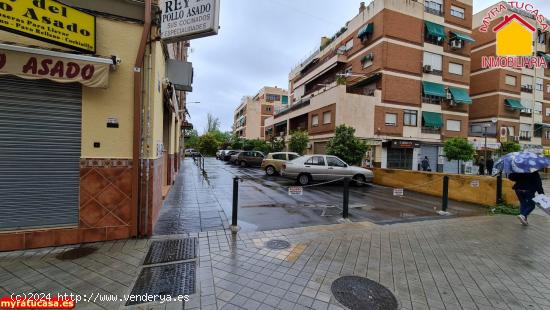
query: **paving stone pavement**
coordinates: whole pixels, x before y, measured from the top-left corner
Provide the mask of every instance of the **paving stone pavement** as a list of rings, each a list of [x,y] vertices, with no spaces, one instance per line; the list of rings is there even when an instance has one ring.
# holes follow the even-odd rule
[[[534,214],[530,221],[532,226],[524,228],[511,216],[476,217],[380,226],[369,223],[343,224],[239,234],[234,237],[231,233],[221,230],[169,237],[199,237],[197,294],[191,296],[184,309],[343,309],[330,292],[330,284],[340,276],[349,275],[365,276],[381,283],[394,292],[403,309],[550,309],[550,217]],[[150,240],[131,240],[93,244],[100,249],[88,257],[71,261],[58,261],[55,256],[71,247],[4,253],[0,253],[0,295],[32,291],[118,294],[128,294],[141,268],[141,263],[152,240],[167,237],[156,237]],[[126,309],[121,302],[78,303],[77,309]],[[265,248],[265,242],[274,239],[282,239],[291,242],[291,248],[277,251]],[[183,309],[183,303],[138,305],[131,309]]]

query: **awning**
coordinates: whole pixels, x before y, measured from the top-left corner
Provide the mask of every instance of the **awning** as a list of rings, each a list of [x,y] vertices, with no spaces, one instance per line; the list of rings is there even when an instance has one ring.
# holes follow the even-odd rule
[[[456,103],[463,104],[472,104],[472,100],[469,95],[468,90],[462,88],[450,87],[449,88],[449,89],[453,98],[453,99]]]
[[[425,22],[426,29],[429,35],[434,37],[438,37],[442,39],[443,39],[447,36],[445,34],[444,26],[432,22],[426,21]]]
[[[422,115],[424,124],[422,125],[425,127],[438,128],[438,129],[443,127],[443,123],[442,116],[440,113],[430,112],[423,112]]]
[[[446,93],[444,85],[426,81],[423,81],[423,90],[425,95],[440,97],[446,97]]]
[[[0,44],[0,75],[13,75],[27,79],[46,79],[64,83],[79,83],[85,86],[93,88],[107,88],[109,84],[109,78],[110,66],[113,65],[113,59],[79,55],[34,48],[4,44]]]
[[[380,73],[376,73],[355,83],[349,86],[350,88],[361,87],[372,83],[379,80],[381,78],[382,74]]]
[[[457,39],[468,42],[473,43],[475,43],[475,40],[471,37],[468,35],[456,32],[451,32],[452,36]]]
[[[548,129],[550,129],[550,125],[544,124],[535,124],[535,130]]]
[[[539,56],[543,57],[548,64],[550,64],[550,55],[547,54],[542,52],[537,53],[539,54]]]
[[[506,106],[515,110],[520,110],[524,109],[524,107],[519,100],[511,99],[505,99],[505,102]]]
[[[366,36],[367,35],[372,33],[374,28],[374,24],[373,23],[369,23],[360,29],[358,33],[358,38],[362,38]]]

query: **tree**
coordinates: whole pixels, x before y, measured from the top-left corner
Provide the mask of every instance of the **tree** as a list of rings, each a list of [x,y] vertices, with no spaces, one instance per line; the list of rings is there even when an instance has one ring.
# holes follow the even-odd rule
[[[198,137],[198,132],[195,130],[191,130],[186,133],[188,136],[184,141],[184,146],[186,149],[191,148],[197,148],[198,141],[199,135]]]
[[[269,145],[268,145],[266,141],[257,139],[253,139],[255,140],[244,140],[243,146],[243,150],[248,151],[259,151],[265,154],[269,153],[271,149]]]
[[[355,128],[344,125],[341,125],[336,128],[335,135],[328,143],[327,148],[327,154],[337,156],[349,164],[353,165],[356,164],[360,164],[366,152],[367,148],[366,144],[355,136]]]
[[[501,145],[500,149],[496,152],[500,155],[498,156],[503,156],[510,153],[517,152],[521,151],[522,148],[520,144],[515,142],[502,142]]]
[[[207,133],[198,138],[197,148],[199,152],[205,156],[211,156],[215,155],[218,149],[218,143],[214,135],[210,133]]]
[[[271,151],[274,152],[280,152],[284,151],[286,144],[285,146],[285,141],[283,138],[279,137],[273,137],[270,142]]]
[[[292,133],[289,143],[289,150],[292,152],[299,153],[297,154],[303,155],[306,151],[309,140],[308,132],[306,131],[296,131]]]
[[[207,116],[207,126],[205,130],[206,133],[210,133],[212,132],[219,131],[220,123],[220,122],[219,118],[215,117],[210,113],[208,113]]]
[[[469,161],[474,159],[476,153],[473,145],[469,143],[467,139],[461,138],[451,138],[445,142],[444,149],[445,154],[446,158],[450,161],[455,160],[459,160],[458,170],[459,175],[460,173],[460,161]]]

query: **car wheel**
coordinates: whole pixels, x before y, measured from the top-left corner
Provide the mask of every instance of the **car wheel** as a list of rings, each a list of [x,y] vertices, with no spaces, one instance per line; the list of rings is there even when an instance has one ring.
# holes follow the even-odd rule
[[[272,176],[275,175],[276,171],[274,167],[273,166],[269,166],[267,167],[266,167],[265,171],[268,176]]]
[[[311,177],[307,174],[300,174],[297,180],[299,185],[304,186],[308,185],[311,181]]]
[[[366,180],[365,176],[361,175],[357,175],[353,177],[354,184],[359,187],[365,185],[366,181]]]
[[[245,161],[241,161],[240,164],[241,167],[247,167],[247,163]]]

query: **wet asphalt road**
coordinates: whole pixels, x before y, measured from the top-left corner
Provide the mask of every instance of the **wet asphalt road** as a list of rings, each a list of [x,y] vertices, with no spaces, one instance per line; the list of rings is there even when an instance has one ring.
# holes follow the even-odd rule
[[[206,178],[198,175],[184,183],[197,182],[201,184],[186,184],[182,186],[196,188],[201,185],[209,187],[207,195],[213,196],[230,221],[232,212],[232,187],[233,177],[237,176],[243,179],[239,184],[239,225],[243,231],[258,231],[338,223],[342,216],[343,182],[306,188],[302,196],[288,196],[288,187],[294,185],[294,181],[279,177],[268,177],[260,168],[242,168],[208,157],[205,162]],[[393,189],[375,185],[350,188],[350,221],[368,221],[380,224],[387,224],[441,218],[435,212],[441,208],[441,199],[436,197],[405,191],[405,196],[398,198],[393,196]],[[472,204],[449,201],[449,211],[455,216],[473,216],[486,214],[486,209]],[[189,158],[184,164],[184,169],[198,169]]]

